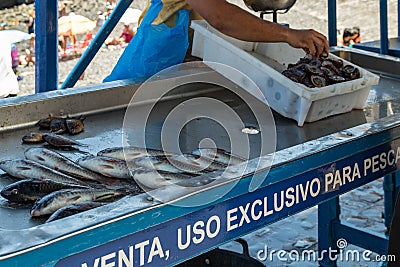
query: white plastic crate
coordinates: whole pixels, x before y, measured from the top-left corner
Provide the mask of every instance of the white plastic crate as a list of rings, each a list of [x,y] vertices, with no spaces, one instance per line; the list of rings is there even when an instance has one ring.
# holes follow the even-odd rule
[[[207,61],[222,63],[239,70],[253,80],[263,93],[270,107],[282,115],[296,120],[299,126],[303,126],[304,122],[313,122],[332,115],[348,112],[354,109],[362,109],[367,98],[372,85],[378,84],[379,80],[378,76],[359,67],[361,78],[320,88],[309,88],[301,84],[294,82],[280,73],[287,68],[288,63],[295,63],[305,55],[304,50],[292,48],[285,43],[257,43],[241,41],[225,35],[217,31],[204,21],[192,21],[191,27],[195,30],[192,52],[193,55],[202,58],[207,64]],[[247,88],[242,79],[238,79],[213,65],[208,65],[244,89]],[[330,53],[329,58],[339,58]],[[356,65],[343,60],[346,65]]]

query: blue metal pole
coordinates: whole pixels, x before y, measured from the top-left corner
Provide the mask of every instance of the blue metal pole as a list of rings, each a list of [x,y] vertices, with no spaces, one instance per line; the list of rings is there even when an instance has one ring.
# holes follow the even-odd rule
[[[396,201],[394,192],[395,190],[394,178],[394,174],[389,174],[385,176],[384,177],[383,183],[384,195],[384,213],[385,225],[389,231],[390,228],[393,214],[395,201]]]
[[[387,0],[380,0],[380,47],[380,53],[386,55],[389,53],[389,48],[388,31],[388,27],[387,8]]]
[[[73,69],[69,74],[64,82],[61,86],[61,89],[70,88],[74,86],[82,74],[95,56],[98,51],[101,47],[106,39],[115,27],[124,13],[134,0],[120,0],[113,11],[110,16],[87,48]]]
[[[337,44],[337,11],[336,0],[328,0],[328,31],[329,45],[332,46],[336,46]]]
[[[58,26],[58,10],[57,1],[51,0],[35,0],[35,12],[36,16],[35,21],[35,32],[36,36],[35,41],[35,54],[36,58],[35,69],[35,93],[56,90],[58,86],[58,32],[57,34]]]
[[[334,230],[334,226],[340,223],[340,203],[338,195],[332,199],[322,203],[318,205],[318,243],[319,257],[322,257],[319,262],[320,266],[327,267],[336,267],[336,261],[334,257],[332,257],[336,255],[330,255],[325,252],[337,249],[337,240],[336,235]]]

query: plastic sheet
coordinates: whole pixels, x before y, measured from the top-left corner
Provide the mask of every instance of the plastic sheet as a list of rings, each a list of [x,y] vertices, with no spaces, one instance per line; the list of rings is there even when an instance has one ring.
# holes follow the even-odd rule
[[[152,23],[157,16],[161,9],[163,4],[160,0],[156,1],[154,0],[139,27],[136,34],[124,51],[112,72],[109,76],[105,78],[104,82],[126,79],[144,79],[166,68],[183,62],[188,46],[188,32],[189,10],[180,10],[177,14],[175,27],[171,28],[164,24],[154,25]]]

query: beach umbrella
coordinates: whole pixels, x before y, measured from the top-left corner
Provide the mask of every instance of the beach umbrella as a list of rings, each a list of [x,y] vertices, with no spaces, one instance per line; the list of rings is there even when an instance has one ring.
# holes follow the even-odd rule
[[[126,24],[135,24],[137,25],[139,18],[141,15],[143,11],[138,9],[130,8],[128,8],[123,15],[119,21],[120,22]]]
[[[97,24],[93,21],[81,15],[77,15],[73,13],[69,14],[71,15],[65,16],[64,16],[58,19],[58,33],[62,35],[73,34],[80,34],[85,33],[94,29],[96,25]]]
[[[30,34],[17,30],[3,30],[1,31],[0,32],[0,40],[4,40],[4,39],[8,40],[12,43],[14,44],[22,41],[27,40],[31,38]]]

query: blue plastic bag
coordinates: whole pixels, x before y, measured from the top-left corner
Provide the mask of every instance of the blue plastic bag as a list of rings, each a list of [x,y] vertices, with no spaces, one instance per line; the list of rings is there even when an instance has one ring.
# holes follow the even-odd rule
[[[164,69],[183,62],[189,45],[188,38],[189,10],[179,10],[176,19],[176,24],[172,29],[165,24],[153,25],[151,24],[157,17],[163,5],[161,0],[152,0],[149,8],[134,37],[125,49],[119,60],[110,75],[104,79],[104,82],[125,79],[132,79],[143,80]]]

